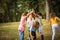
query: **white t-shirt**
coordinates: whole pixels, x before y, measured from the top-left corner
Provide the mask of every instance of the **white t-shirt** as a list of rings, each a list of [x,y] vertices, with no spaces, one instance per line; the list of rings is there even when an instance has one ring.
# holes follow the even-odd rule
[[[42,17],[38,16],[40,17],[36,17],[35,21],[36,19],[39,23],[41,27],[42,25]]]
[[[31,18],[27,18],[28,27],[31,27],[34,21],[34,18],[30,19]]]

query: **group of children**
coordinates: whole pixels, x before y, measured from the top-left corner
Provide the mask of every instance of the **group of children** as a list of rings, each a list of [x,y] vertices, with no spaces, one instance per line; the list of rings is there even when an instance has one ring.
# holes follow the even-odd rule
[[[33,9],[32,11],[28,13],[29,12],[26,12],[22,13],[22,14],[19,27],[18,28],[20,39],[20,40],[24,40],[24,30],[25,32],[24,28],[25,30],[25,25],[28,24],[28,30],[29,34],[28,32],[29,36],[29,40],[37,40],[36,37],[36,31],[37,29],[40,37],[41,34],[41,40],[44,40],[43,28],[42,21],[42,14],[40,13],[35,13],[35,11]],[[54,40],[55,32],[56,27],[57,28],[60,29],[58,27],[57,20],[60,20],[59,18],[55,16],[55,13],[51,13],[50,16],[50,24],[52,27],[53,36],[52,34],[52,40]],[[53,14],[54,14],[54,15],[53,16]],[[27,20],[26,21],[26,19],[27,19]]]

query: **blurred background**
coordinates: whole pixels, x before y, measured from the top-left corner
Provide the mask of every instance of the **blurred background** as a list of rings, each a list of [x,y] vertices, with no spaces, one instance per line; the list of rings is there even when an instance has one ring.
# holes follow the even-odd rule
[[[59,15],[60,17],[60,0],[0,0],[0,23],[7,22],[13,22],[21,20],[20,19],[20,17],[22,13],[23,12],[27,11],[28,13],[29,10],[33,8],[33,10],[34,8],[36,12],[41,12],[43,16],[43,18],[46,18],[48,20],[49,13],[52,11],[55,11],[58,17]]]

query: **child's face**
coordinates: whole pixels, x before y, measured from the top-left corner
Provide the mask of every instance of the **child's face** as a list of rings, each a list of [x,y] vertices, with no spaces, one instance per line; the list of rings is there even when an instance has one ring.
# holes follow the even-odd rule
[[[34,22],[34,23],[33,27],[37,27],[36,28],[40,25],[39,24],[38,22]]]
[[[38,25],[40,24],[36,22],[36,27],[40,26]]]

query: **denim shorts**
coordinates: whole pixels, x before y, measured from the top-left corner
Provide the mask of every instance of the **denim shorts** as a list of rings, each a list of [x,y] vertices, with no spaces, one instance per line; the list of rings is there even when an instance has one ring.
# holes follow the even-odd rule
[[[31,33],[34,38],[32,39],[35,40],[36,40],[36,32],[32,31]]]

